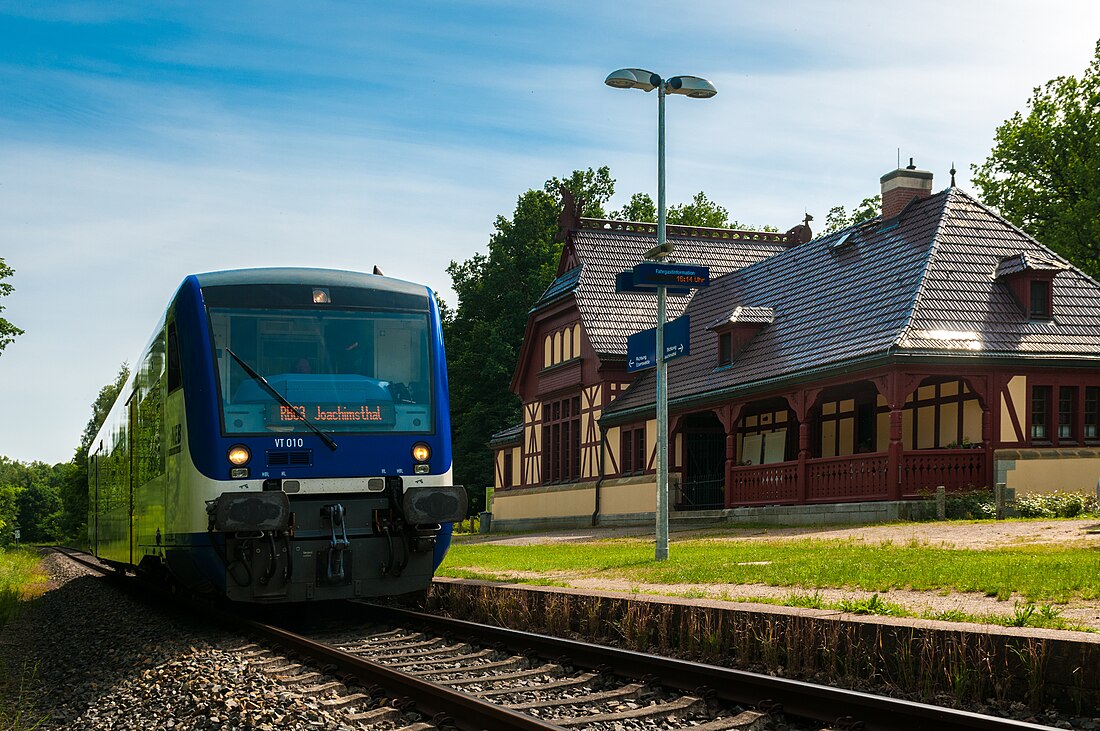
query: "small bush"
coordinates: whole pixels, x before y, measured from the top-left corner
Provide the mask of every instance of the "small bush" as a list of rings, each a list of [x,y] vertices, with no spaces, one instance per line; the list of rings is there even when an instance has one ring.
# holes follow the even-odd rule
[[[1023,495],[1017,497],[1014,504],[1017,514],[1022,517],[1031,518],[1070,518],[1098,512],[1096,496],[1079,493],[1059,492]]]
[[[946,518],[951,519],[987,519],[996,517],[996,508],[992,491],[988,490],[976,490],[971,492],[949,493],[946,497],[945,506]]]

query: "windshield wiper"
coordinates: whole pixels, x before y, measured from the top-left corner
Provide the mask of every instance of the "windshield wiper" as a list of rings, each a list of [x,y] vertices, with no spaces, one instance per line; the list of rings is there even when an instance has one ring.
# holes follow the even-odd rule
[[[223,348],[241,367],[250,377],[256,380],[282,405],[304,422],[307,427],[320,437],[329,448],[335,452],[337,445],[333,439],[321,430],[296,407],[292,404],[269,383],[266,378],[257,372],[229,348]]]

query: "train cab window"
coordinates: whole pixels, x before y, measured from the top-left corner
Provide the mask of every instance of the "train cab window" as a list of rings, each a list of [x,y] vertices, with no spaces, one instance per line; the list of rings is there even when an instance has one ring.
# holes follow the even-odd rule
[[[167,352],[166,377],[167,391],[170,393],[182,386],[178,341],[177,333],[175,323],[170,323],[167,329]]]
[[[309,428],[296,413],[304,415],[323,431],[375,433],[380,432],[429,433],[434,429],[431,391],[431,336],[426,312],[360,309],[341,311],[327,305],[322,309],[278,309],[213,307],[209,308],[225,433],[309,432]],[[271,395],[269,387],[285,398],[293,410]],[[249,369],[265,378],[267,386],[248,373]]]

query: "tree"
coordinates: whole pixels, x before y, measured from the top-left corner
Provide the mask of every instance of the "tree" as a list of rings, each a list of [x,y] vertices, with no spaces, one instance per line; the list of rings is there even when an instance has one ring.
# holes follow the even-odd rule
[[[695,195],[690,203],[674,205],[669,208],[666,214],[666,221],[671,224],[717,228],[723,228],[728,226],[728,211],[723,207],[709,200],[705,194],[701,191]]]
[[[1060,76],[1033,90],[1027,115],[1017,112],[997,128],[991,153],[981,165],[972,165],[973,179],[986,202],[996,207],[1004,217],[1073,262],[1091,276],[1100,278],[1100,44],[1098,40],[1094,58],[1080,79],[1070,76]]]
[[[761,228],[734,220],[729,222],[727,209],[712,201],[701,191],[695,195],[690,203],[674,205],[666,209],[666,222],[671,225],[693,226],[745,230],[778,231],[774,226],[765,226]],[[654,223],[658,218],[656,205],[648,193],[635,193],[623,208],[612,212],[611,217],[616,220],[621,220]]]
[[[13,341],[16,336],[23,334],[23,331],[15,326],[3,317],[0,317],[0,353]],[[0,258],[0,297],[11,294],[14,288],[12,284],[2,281],[14,274],[14,270],[5,263],[3,258]],[[0,312],[4,311],[4,307],[0,305]]]
[[[452,261],[448,269],[459,303],[444,325],[449,370],[454,458],[456,483],[467,485],[473,511],[482,505],[483,488],[492,484],[492,456],[488,441],[492,434],[519,421],[519,405],[509,389],[530,308],[554,278],[562,244],[557,240],[560,186],[567,188],[583,205],[580,212],[585,217],[604,218],[603,206],[614,192],[614,182],[606,166],[596,170],[574,171],[567,179],[550,178],[541,189],[532,189],[519,196],[512,217],[498,216],[488,246],[488,254],[477,254],[463,262]]]
[[[877,194],[875,196],[864,198],[859,205],[855,207],[850,216],[843,205],[835,206],[828,211],[825,228],[821,235],[829,234],[872,219],[879,215],[881,211],[881,195]]]
[[[115,379],[101,388],[92,406],[92,414],[85,427],[72,461],[68,463],[59,483],[59,495],[63,504],[59,525],[60,534],[69,539],[80,539],[85,538],[89,505],[88,498],[88,457],[91,445],[119,394],[129,375],[129,363],[123,362],[120,367]]]

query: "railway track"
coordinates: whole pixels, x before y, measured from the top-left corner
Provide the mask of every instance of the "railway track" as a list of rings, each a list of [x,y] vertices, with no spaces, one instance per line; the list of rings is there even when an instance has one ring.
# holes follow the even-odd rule
[[[342,607],[340,620],[299,630],[211,610],[214,620],[231,623],[254,636],[261,644],[243,643],[240,652],[247,663],[330,709],[342,710],[350,728],[518,730],[586,728],[593,731],[690,728],[706,731],[738,729],[800,729],[848,731],[886,729],[921,731],[1040,729],[1049,727],[874,695],[479,624],[376,605],[352,603]]]

